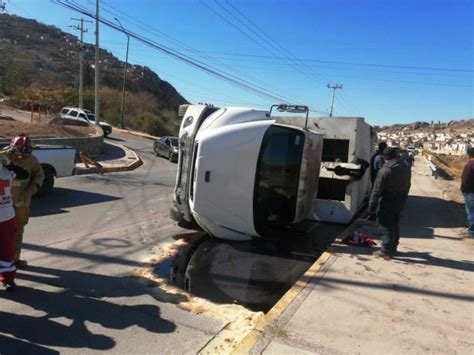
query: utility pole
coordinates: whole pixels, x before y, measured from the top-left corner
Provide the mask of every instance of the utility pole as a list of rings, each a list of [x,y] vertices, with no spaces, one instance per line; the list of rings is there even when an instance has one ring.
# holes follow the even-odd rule
[[[130,37],[126,31],[125,30],[120,21],[115,17],[115,19],[118,23],[122,29],[122,31],[127,37],[126,57],[124,69],[123,80],[122,94],[121,103],[121,115],[119,124],[119,128],[124,128],[124,112],[125,92],[126,77],[127,71],[128,61],[129,45]]]
[[[80,64],[79,85],[79,108],[83,110],[83,64],[84,60],[83,49],[84,49],[83,44],[83,34],[89,30],[85,29],[84,28],[84,22],[93,23],[92,21],[84,20],[83,18],[79,19],[75,18],[71,18],[72,20],[80,22],[80,26],[68,26],[80,31],[80,49],[79,58]]]
[[[96,0],[96,29],[95,34],[96,38],[95,45],[95,122],[97,126],[99,126],[100,118],[100,98],[99,65],[99,0]]]
[[[338,84],[333,85],[327,84],[327,88],[328,88],[333,90],[330,107],[329,116],[330,117],[332,117],[333,113],[333,108],[335,96],[335,90],[338,89],[342,89],[343,87],[342,85]]]

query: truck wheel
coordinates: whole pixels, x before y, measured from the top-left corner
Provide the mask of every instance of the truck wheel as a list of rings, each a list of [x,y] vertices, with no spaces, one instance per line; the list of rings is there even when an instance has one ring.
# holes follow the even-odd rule
[[[54,174],[52,170],[47,167],[43,167],[44,172],[45,174],[45,178],[42,185],[39,190],[37,194],[39,196],[43,196],[50,193],[52,191],[54,184]]]

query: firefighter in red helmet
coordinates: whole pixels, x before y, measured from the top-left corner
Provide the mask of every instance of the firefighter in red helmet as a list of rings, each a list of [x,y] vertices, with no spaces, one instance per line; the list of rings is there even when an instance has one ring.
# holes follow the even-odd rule
[[[24,227],[28,223],[30,212],[31,198],[41,187],[45,176],[42,168],[35,156],[32,154],[33,148],[31,139],[23,133],[12,139],[10,146],[8,149],[7,156],[12,163],[24,169],[29,173],[29,177],[25,179],[16,178],[13,182],[12,189],[13,205],[14,203],[16,226],[16,245],[15,264],[18,269],[26,268],[28,262],[20,259],[21,251],[23,240]]]

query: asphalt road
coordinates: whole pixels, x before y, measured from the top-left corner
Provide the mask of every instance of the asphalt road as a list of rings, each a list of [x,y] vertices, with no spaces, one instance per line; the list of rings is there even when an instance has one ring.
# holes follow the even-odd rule
[[[171,223],[167,218],[176,174],[176,164],[170,162],[163,158],[154,157],[151,140],[113,134],[110,139],[114,142],[122,144],[135,150],[140,156],[144,163],[139,169],[129,172],[99,175],[94,174],[57,179],[52,193],[44,197],[34,199],[32,210],[32,218],[25,234],[25,241],[34,241],[35,244],[46,245],[66,240],[75,239],[96,233],[120,228],[159,218]]]
[[[229,322],[201,312],[197,314],[176,307],[177,298],[165,290],[156,290],[141,278],[130,278],[132,271],[148,260],[156,247],[175,240],[177,235],[190,232],[177,226],[168,216],[177,165],[154,155],[151,140],[114,134],[109,139],[133,149],[142,157],[144,164],[134,171],[101,175],[87,175],[58,179],[51,195],[33,200],[32,216],[25,232],[23,256],[30,264],[27,270],[17,273],[18,290],[12,295],[0,290],[0,351],[1,355],[23,353],[95,353],[108,350],[117,353],[197,353]],[[257,310],[268,310],[312,263],[340,230],[342,226],[309,225],[306,230],[309,237],[296,236],[285,241],[254,241],[247,243],[234,243],[210,239],[199,248],[191,260],[192,268],[181,278],[188,278],[191,292],[219,303],[239,303]],[[167,264],[156,267],[162,270],[171,265]]]

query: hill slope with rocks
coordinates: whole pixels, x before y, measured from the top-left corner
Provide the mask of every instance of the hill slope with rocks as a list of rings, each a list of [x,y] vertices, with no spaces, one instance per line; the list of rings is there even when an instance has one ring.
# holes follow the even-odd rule
[[[79,79],[79,59],[80,43],[78,37],[64,32],[55,26],[43,24],[36,21],[6,14],[0,14],[0,79],[0,93],[11,97],[11,102],[17,106],[28,109],[28,102],[39,100],[41,89],[47,89],[51,94],[53,89],[57,89],[62,94],[58,100],[47,97],[49,109],[53,112],[59,111],[60,107],[69,105],[77,106],[77,90]],[[127,74],[127,116],[131,122],[133,116],[140,115],[141,121],[147,121],[152,126],[157,127],[161,124],[153,124],[153,115],[160,116],[162,120],[177,120],[176,113],[179,105],[188,102],[170,83],[161,79],[158,74],[147,67],[136,65],[130,65]],[[103,92],[101,102],[105,119],[115,121],[119,112],[124,63],[108,51],[101,49],[101,83]],[[84,65],[85,106],[93,109],[94,61],[94,45],[85,43],[83,47]],[[173,130],[175,130],[176,122],[172,122]],[[160,132],[149,132],[156,134]]]

